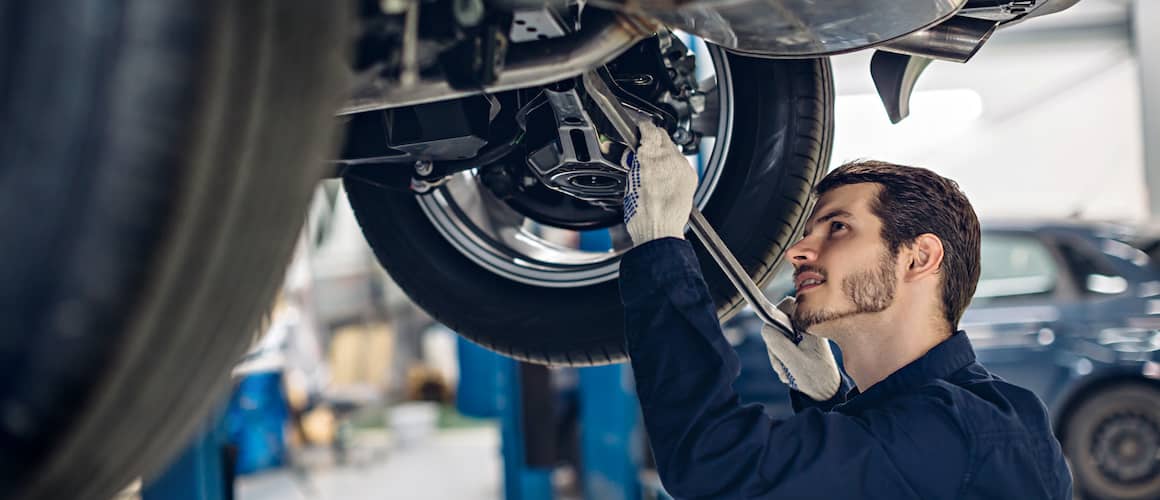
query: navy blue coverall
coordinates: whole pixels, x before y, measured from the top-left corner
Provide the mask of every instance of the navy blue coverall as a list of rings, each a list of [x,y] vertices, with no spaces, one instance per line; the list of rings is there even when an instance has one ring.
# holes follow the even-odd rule
[[[623,256],[620,274],[622,300],[625,306],[627,341],[644,420],[660,476],[667,492],[676,498],[752,498],[999,499],[1071,499],[1072,482],[1059,445],[1052,433],[1045,406],[1033,393],[999,379],[978,364],[966,335],[959,332],[861,394],[845,379],[835,398],[819,403],[794,390],[791,396],[796,415],[786,420],[771,419],[756,405],[742,405],[731,386],[740,371],[736,355],[722,334],[713,303],[689,242],[666,237],[639,246]]]

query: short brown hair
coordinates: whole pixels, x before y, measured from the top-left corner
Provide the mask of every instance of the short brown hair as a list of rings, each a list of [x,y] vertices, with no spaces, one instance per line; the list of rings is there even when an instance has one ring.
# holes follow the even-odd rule
[[[863,183],[874,183],[881,186],[877,197],[871,206],[872,211],[883,221],[882,236],[892,256],[896,256],[900,248],[913,242],[921,234],[930,233],[940,238],[944,247],[944,257],[939,271],[941,275],[943,314],[952,329],[956,329],[960,318],[974,294],[980,273],[980,227],[976,213],[957,183],[926,169],[870,160],[859,160],[842,165],[825,176],[814,189],[819,196],[839,186]]]

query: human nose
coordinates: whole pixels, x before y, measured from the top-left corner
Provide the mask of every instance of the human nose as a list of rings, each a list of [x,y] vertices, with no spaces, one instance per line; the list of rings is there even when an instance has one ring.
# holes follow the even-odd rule
[[[792,265],[796,267],[816,261],[818,252],[815,243],[808,237],[803,237],[787,249],[787,255]]]

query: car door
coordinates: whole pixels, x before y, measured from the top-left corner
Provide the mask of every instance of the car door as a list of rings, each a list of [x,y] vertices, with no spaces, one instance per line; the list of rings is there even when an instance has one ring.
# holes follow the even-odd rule
[[[1071,315],[1068,309],[1076,304],[1076,297],[1065,263],[1049,241],[1032,232],[1008,231],[989,231],[984,233],[981,243],[981,273],[976,293],[960,324],[970,337],[979,361],[996,375],[1041,395],[1053,391],[1067,374],[1054,358],[1052,345],[1067,332]]]

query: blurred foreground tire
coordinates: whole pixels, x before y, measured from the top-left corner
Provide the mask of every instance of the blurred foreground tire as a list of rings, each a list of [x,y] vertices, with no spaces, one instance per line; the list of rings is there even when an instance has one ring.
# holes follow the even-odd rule
[[[1103,500],[1151,500],[1160,498],[1160,387],[1145,383],[1127,383],[1102,390],[1079,404],[1064,424],[1064,450],[1070,461],[1077,492],[1082,491],[1084,498]]]
[[[347,67],[345,57],[353,19],[343,3],[308,0],[19,0],[0,4],[0,344],[0,498],[106,500],[137,476],[158,472],[191,435],[227,388],[229,369],[247,345],[261,313],[276,292],[312,189],[328,156]]]

